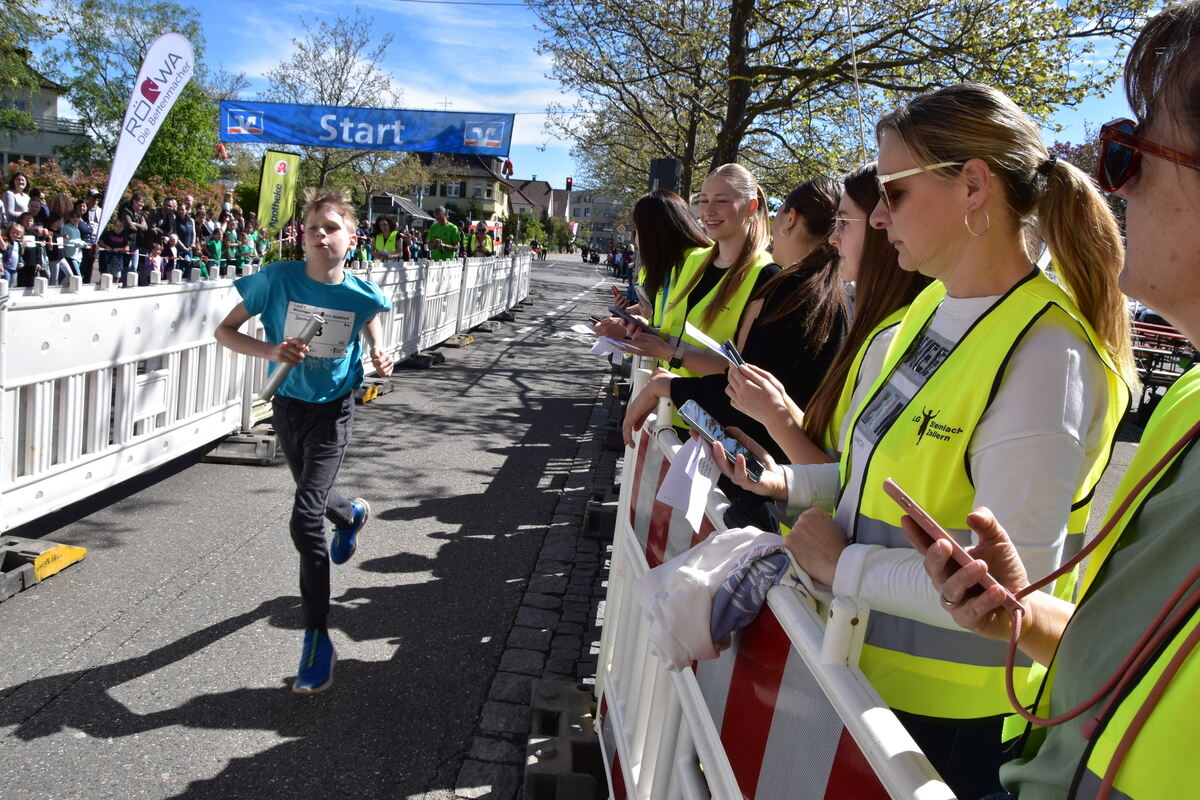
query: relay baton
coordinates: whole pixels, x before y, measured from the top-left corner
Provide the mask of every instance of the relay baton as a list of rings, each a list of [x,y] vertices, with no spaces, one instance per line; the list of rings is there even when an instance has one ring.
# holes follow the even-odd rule
[[[270,400],[294,365],[285,363],[280,365],[271,375],[266,385],[260,394],[259,399],[263,401]],[[305,345],[309,344],[324,323],[323,317],[318,313],[313,313],[298,337]]]

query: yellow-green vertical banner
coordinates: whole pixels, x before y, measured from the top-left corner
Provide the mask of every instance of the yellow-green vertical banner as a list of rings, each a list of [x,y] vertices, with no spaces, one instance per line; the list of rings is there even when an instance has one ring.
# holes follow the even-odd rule
[[[299,167],[300,155],[295,153],[267,150],[263,157],[258,218],[261,224],[273,235],[278,233],[291,217],[295,205],[296,195],[296,185]]]

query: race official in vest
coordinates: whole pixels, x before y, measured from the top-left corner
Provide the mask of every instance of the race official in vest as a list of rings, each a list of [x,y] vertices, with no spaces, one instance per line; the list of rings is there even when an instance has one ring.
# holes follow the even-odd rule
[[[1197,582],[1200,578],[1200,452],[1194,447],[1200,415],[1200,369],[1194,367],[1175,383],[1156,406],[1137,451],[1114,496],[1075,605],[1039,592],[1021,594],[1042,573],[1019,553],[1020,530],[983,508],[968,519],[979,541],[972,566],[948,577],[946,545],[930,546],[930,540],[905,523],[915,546],[926,551],[925,567],[957,623],[991,638],[1009,638],[1013,621],[999,608],[1000,588],[981,593],[977,581],[986,570],[1019,598],[1026,611],[1016,641],[1021,653],[1050,668],[1033,716],[1049,727],[1028,726],[1017,759],[1000,774],[1011,798],[1138,799],[1195,797],[1200,791],[1195,749],[1200,737],[1200,660],[1194,649],[1200,640]],[[1154,308],[1194,345],[1200,341],[1200,70],[1200,2],[1194,0],[1167,8],[1148,22],[1128,54],[1125,91],[1138,120],[1118,120],[1100,128],[1098,183],[1126,200],[1127,249],[1119,286],[1129,295]]]
[[[871,609],[860,667],[958,796],[975,798],[1000,789],[998,768],[1011,754],[1002,747],[1005,716],[1011,712],[1004,685],[1005,645],[984,643],[957,629],[901,529],[901,509],[882,488],[891,477],[964,545],[972,544],[965,520],[974,507],[987,504],[1010,531],[1021,556],[1036,574],[1047,573],[1080,548],[1094,489],[1109,460],[1115,431],[1129,404],[1132,365],[1128,316],[1115,280],[1122,261],[1121,238],[1111,212],[1087,174],[1048,153],[1034,124],[1006,95],[985,85],[963,84],[922,95],[877,123],[879,197],[869,223],[886,231],[902,267],[938,279],[914,300],[889,346],[880,375],[854,414],[838,467],[815,465],[773,470],[758,489],[788,500],[791,513],[815,505],[798,518],[785,542],[803,569],[838,595],[857,597]],[[1055,281],[1035,266],[1025,243],[1030,228],[1048,245]],[[1040,672],[1023,656],[1015,680],[1020,698],[1032,702]],[[1069,600],[1075,579],[1069,574],[1050,590]]]
[[[374,233],[372,253],[373,257],[379,260],[388,260],[402,257],[398,242],[399,236],[394,219],[388,216],[381,216],[374,223]]]
[[[885,232],[871,227],[867,219],[878,198],[873,161],[844,176],[842,192],[829,240],[841,258],[841,276],[853,289],[854,307],[853,320],[838,352],[809,401],[800,406],[776,376],[754,364],[728,372],[728,390],[733,407],[761,422],[786,455],[788,464],[836,463],[841,447],[841,430],[849,423],[850,409],[860,404],[878,375],[890,343],[911,302],[932,280],[918,272],[901,270]]]
[[[726,164],[713,171],[705,180],[697,199],[701,226],[715,245],[693,251],[684,261],[667,295],[659,329],[661,336],[649,335],[629,326],[627,334],[645,354],[661,360],[670,374],[687,377],[723,372],[727,362],[685,332],[687,322],[719,342],[736,338],[744,317],[748,325],[762,308],[762,303],[752,304],[750,298],[777,270],[767,249],[771,227],[764,194],[752,172],[737,164]],[[627,435],[639,420],[627,414],[625,424]],[[643,392],[662,392],[662,385],[647,385]],[[670,376],[658,375],[658,383],[664,383]],[[675,425],[686,427],[677,415]],[[635,399],[630,408],[639,406]]]
[[[477,257],[488,257],[495,254],[495,247],[491,236],[486,225],[480,221],[475,227],[473,234],[468,243],[470,250],[469,256]]]
[[[623,288],[616,285],[611,287],[614,304],[624,307],[627,312],[645,319],[656,329],[660,328],[672,285],[677,285],[683,262],[697,251],[710,249],[712,244],[686,200],[671,190],[656,189],[640,197],[633,206],[631,216],[639,258],[637,281],[650,303],[630,303]],[[626,336],[625,324],[619,317],[609,317],[598,322],[594,327],[596,334],[620,339]]]

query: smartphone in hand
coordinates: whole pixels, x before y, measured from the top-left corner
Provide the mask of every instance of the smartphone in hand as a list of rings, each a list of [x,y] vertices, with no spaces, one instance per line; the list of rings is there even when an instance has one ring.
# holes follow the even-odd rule
[[[761,481],[764,465],[748,451],[746,447],[725,432],[724,428],[707,412],[693,400],[688,400],[678,410],[679,416],[703,438],[711,444],[719,442],[722,446],[730,463],[736,465],[736,455],[744,455],[748,475],[753,482]]]
[[[955,562],[961,566],[968,566],[975,561],[958,542],[947,532],[892,479],[887,477],[883,484],[884,490],[925,533],[935,540],[941,539],[949,542]],[[1004,606],[1011,612],[1024,609],[1018,600],[989,573],[984,575],[978,584],[986,590],[994,585],[999,586],[1005,592]]]
[[[628,323],[632,324],[639,330],[648,334],[661,337],[660,332],[618,306],[614,305],[609,307],[609,311],[615,316]]]

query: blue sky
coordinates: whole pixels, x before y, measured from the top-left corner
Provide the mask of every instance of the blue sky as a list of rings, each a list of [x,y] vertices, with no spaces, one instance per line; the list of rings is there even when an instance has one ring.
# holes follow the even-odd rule
[[[535,29],[535,17],[524,5],[447,5],[391,0],[359,0],[357,5],[376,20],[379,30],[393,32],[396,40],[384,64],[404,90],[403,105],[408,108],[440,110],[448,99],[448,110],[517,113],[511,156],[517,178],[536,176],[561,189],[567,176],[574,174],[569,142],[553,139],[544,130],[544,110],[548,104],[570,102],[551,77],[551,60],[534,52],[541,34]],[[206,66],[244,73],[251,84],[250,98],[266,87],[265,74],[291,50],[291,38],[303,36],[301,20],[329,19],[354,13],[352,3],[318,7],[306,2],[249,3],[244,0],[201,0],[193,3],[204,29]],[[1047,140],[1080,141],[1085,120],[1094,127],[1127,112],[1119,87],[1106,98],[1093,98],[1076,110],[1065,110],[1054,120],[1066,128],[1060,133],[1046,132]]]

